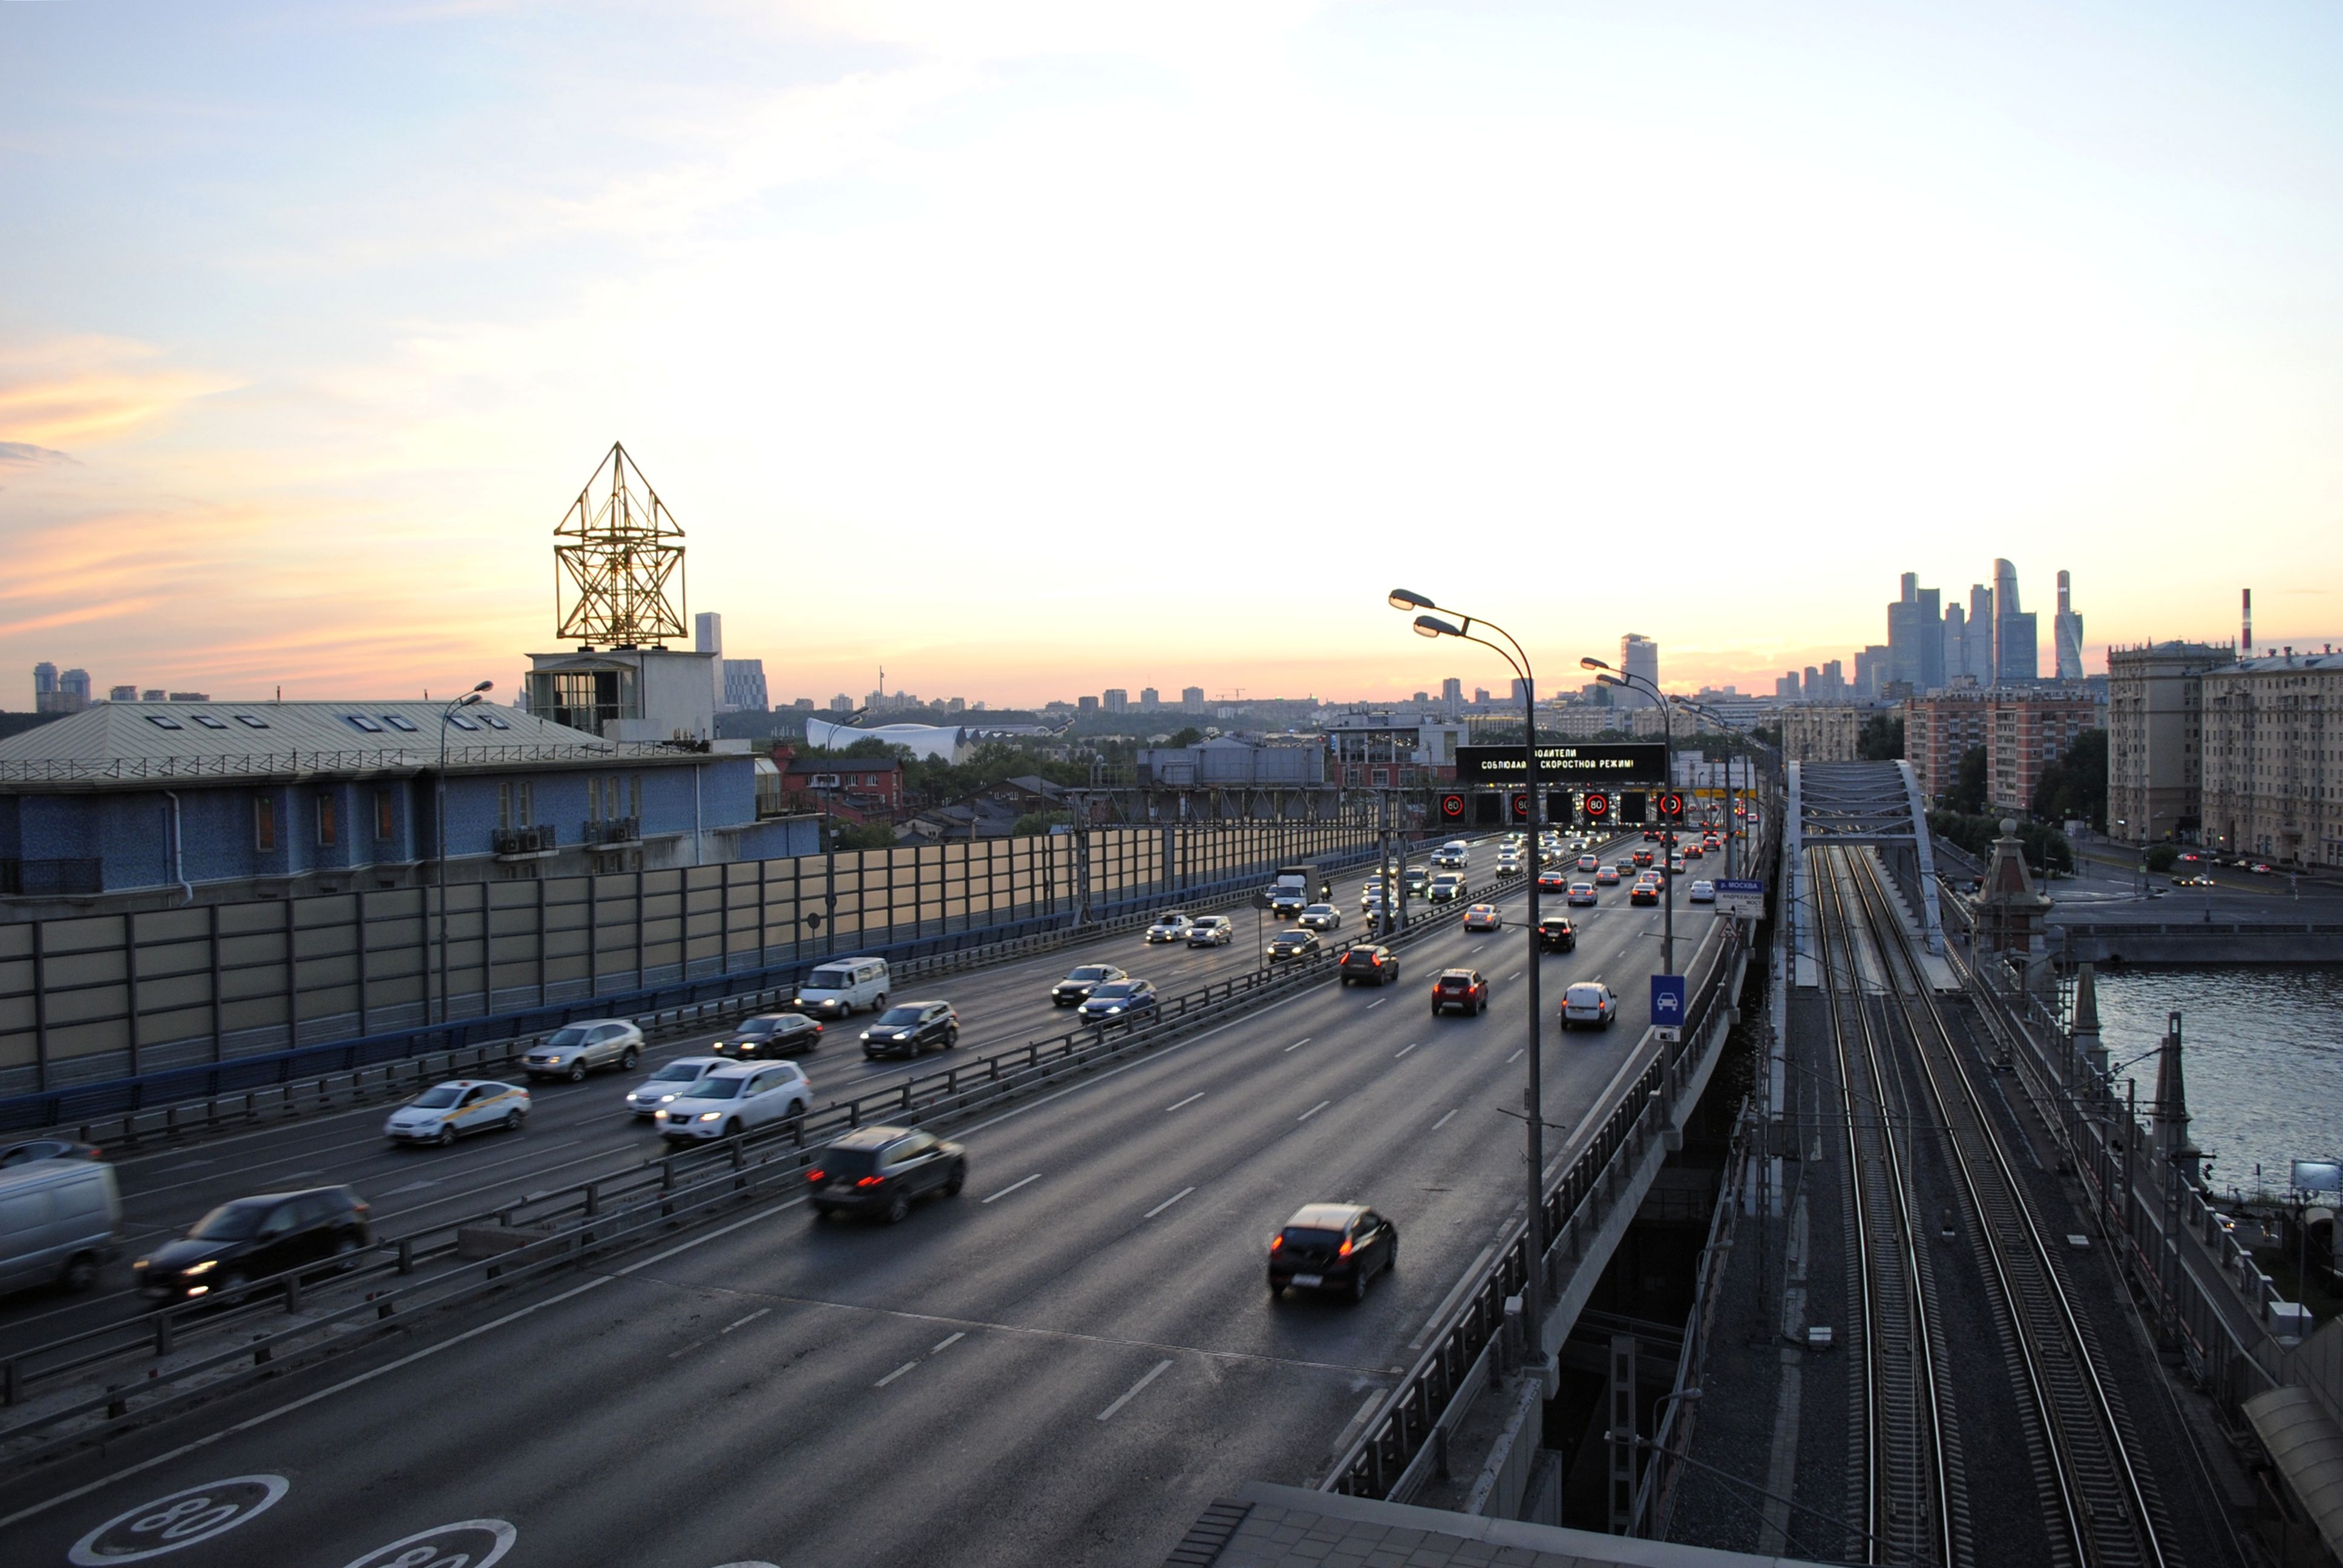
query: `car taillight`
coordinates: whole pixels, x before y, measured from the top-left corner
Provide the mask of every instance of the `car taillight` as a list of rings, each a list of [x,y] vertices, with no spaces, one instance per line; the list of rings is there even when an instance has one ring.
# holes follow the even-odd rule
[[[821,1169],[814,1169],[808,1171],[808,1179],[809,1182],[818,1182],[823,1180],[827,1172]]]
[[[1337,1251],[1338,1257],[1347,1257],[1351,1255],[1353,1250],[1353,1241],[1346,1236],[1341,1243]]]
[[[359,1201],[354,1204],[354,1212],[361,1218],[370,1215],[371,1210],[370,1205],[363,1201]]]
[[[873,1175],[858,1179],[855,1185],[859,1188],[867,1188],[881,1184],[884,1179],[880,1176]]]
[[[1273,1235],[1270,1243],[1270,1250],[1273,1252],[1281,1249],[1282,1245],[1282,1235]]]

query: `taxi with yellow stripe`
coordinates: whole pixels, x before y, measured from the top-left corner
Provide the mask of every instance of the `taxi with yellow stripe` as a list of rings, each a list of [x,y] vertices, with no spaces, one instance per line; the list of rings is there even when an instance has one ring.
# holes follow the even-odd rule
[[[446,1147],[466,1133],[490,1130],[520,1131],[531,1105],[528,1090],[509,1083],[492,1081],[456,1080],[437,1084],[390,1113],[383,1131],[393,1143],[429,1143]]]

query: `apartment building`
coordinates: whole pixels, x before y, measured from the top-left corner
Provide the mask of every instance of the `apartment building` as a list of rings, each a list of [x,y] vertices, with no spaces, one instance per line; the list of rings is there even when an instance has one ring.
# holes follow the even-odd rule
[[[2138,844],[2195,838],[2201,824],[2202,749],[2200,702],[2204,675],[2236,661],[2235,646],[2175,640],[2108,649],[2108,832],[2112,838]]]
[[[2292,864],[2343,865],[2343,724],[2336,717],[2343,699],[2343,653],[2296,654],[2288,651],[2221,666],[2201,676],[2203,842],[2218,849]]]
[[[1825,763],[1858,760],[1858,737],[1867,710],[1848,707],[1786,707],[1782,713],[1782,754],[1785,761]]]
[[[2004,688],[1986,693],[1987,714],[1987,793],[1989,806],[1996,811],[2023,814],[2030,809],[2035,788],[2046,769],[2063,756],[2084,732],[2105,725],[2100,705],[2087,694],[2036,689],[2016,690]]]
[[[1989,747],[1991,728],[1989,693],[1973,688],[1907,699],[1903,706],[1905,724],[1904,756],[1913,766],[1919,789],[1926,799],[1939,801],[1951,794],[1958,783],[1962,759],[1974,747]]]

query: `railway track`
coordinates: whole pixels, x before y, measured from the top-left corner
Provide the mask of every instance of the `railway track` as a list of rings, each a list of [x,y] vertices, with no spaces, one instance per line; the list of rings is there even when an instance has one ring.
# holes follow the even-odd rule
[[[1932,1292],[1914,1215],[1909,1143],[1910,1115],[1898,1074],[1890,1071],[1884,1024],[1865,988],[1861,950],[1843,883],[1852,871],[1836,850],[1815,849],[1825,1002],[1843,1097],[1855,1274],[1859,1418],[1853,1437],[1852,1504],[1865,1533],[1849,1543],[1849,1557],[1866,1563],[1957,1563],[1968,1561],[1955,1498],[1955,1461],[1946,1442],[1946,1392]]]
[[[1885,972],[1885,1001],[1908,1031],[1926,1120],[1942,1129],[1947,1163],[1968,1210],[2019,1381],[2019,1402],[2031,1414],[2041,1440],[2032,1445],[2039,1494],[2047,1514],[2054,1561],[2068,1568],[2178,1568],[2169,1544],[2171,1527],[2132,1459],[2139,1444],[2117,1392],[2102,1373],[2103,1358],[2062,1277],[2061,1259],[2030,1208],[2010,1151],[1972,1081],[1910,938],[1872,857],[1856,854],[1847,866],[1872,944]]]

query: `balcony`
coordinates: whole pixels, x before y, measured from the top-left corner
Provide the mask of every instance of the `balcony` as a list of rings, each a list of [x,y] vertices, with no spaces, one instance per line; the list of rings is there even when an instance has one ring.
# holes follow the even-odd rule
[[[596,850],[608,851],[639,848],[642,843],[639,817],[629,817],[590,819],[582,824],[581,842]]]
[[[102,860],[94,859],[0,859],[0,896],[45,897],[94,895],[103,890]]]
[[[547,859],[558,852],[557,831],[550,824],[497,829],[491,835],[491,846],[498,862],[514,862]]]

